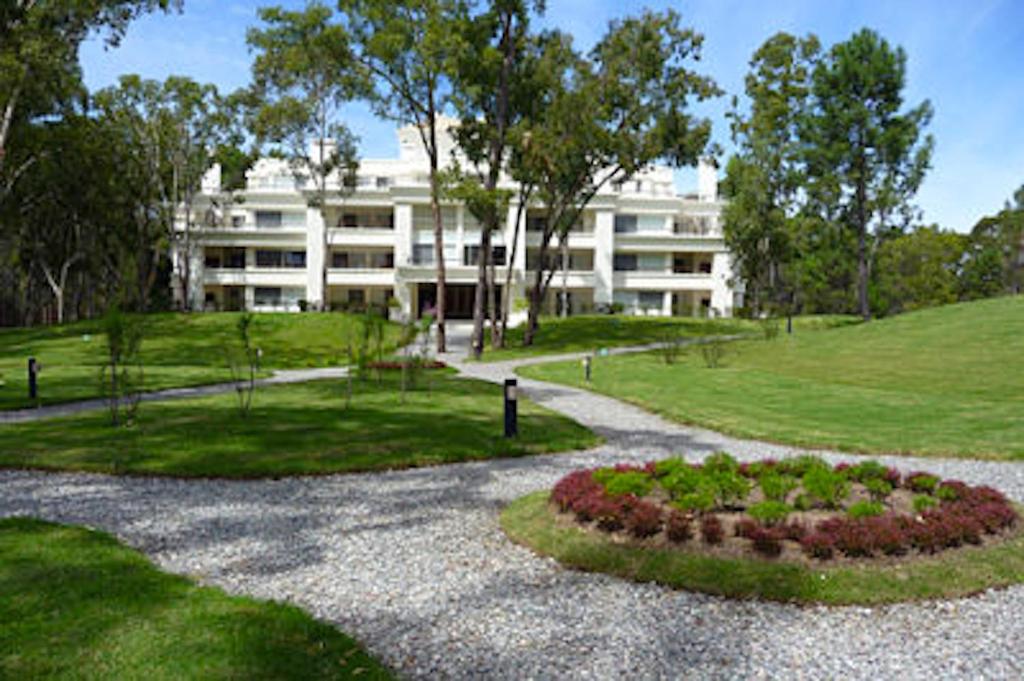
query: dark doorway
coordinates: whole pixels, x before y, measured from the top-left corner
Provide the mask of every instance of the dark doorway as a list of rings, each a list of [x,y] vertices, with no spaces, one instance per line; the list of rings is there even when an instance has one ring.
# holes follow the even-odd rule
[[[446,319],[472,319],[476,285],[470,284],[447,284],[446,289]],[[424,310],[434,307],[436,299],[436,284],[430,283],[418,284],[418,303],[417,316],[422,317]],[[500,305],[501,299],[501,286],[495,286],[495,294]]]

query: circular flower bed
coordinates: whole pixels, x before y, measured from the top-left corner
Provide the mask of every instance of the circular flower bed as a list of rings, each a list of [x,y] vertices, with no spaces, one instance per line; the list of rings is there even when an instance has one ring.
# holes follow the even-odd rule
[[[640,466],[627,465],[575,471],[558,482],[549,494],[510,509],[506,529],[515,538],[578,566],[613,572],[726,594],[831,602],[871,602],[972,592],[997,583],[1024,581],[1024,542],[1016,509],[999,491],[917,471],[906,475],[873,461],[832,466],[816,456],[740,463],[725,453],[716,453],[697,465],[673,458]],[[861,599],[850,594],[822,594],[822,585],[833,577],[849,578],[858,574],[891,582],[888,594]],[[943,560],[943,568],[962,563],[967,571],[946,570],[953,584],[917,584],[913,589],[899,584],[910,579],[908,565],[928,569]],[[997,549],[1009,562],[1000,575],[984,552]],[[741,586],[722,583],[731,574]],[[547,546],[532,540],[543,533]],[[653,566],[637,567],[650,558]],[[705,562],[685,562],[694,556]],[[815,577],[821,584],[803,583]]]

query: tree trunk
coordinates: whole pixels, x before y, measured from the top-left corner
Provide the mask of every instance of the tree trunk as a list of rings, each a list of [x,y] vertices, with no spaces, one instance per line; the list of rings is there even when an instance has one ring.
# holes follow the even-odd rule
[[[565,318],[569,316],[568,305],[568,275],[569,263],[568,236],[561,241],[560,255],[562,274],[561,304],[560,317]]]
[[[444,251],[444,230],[439,201],[439,191],[438,166],[435,118],[432,111],[429,122],[430,130],[430,191],[431,207],[434,223],[434,244],[437,278],[436,287],[435,316],[437,327],[437,338],[436,349],[438,354],[446,352],[446,330],[445,326],[446,312],[446,285]]]
[[[487,264],[490,249],[491,235],[487,225],[483,225],[481,232],[477,270],[477,283],[474,298],[473,327],[472,336],[472,351],[474,358],[479,359],[482,354],[484,344],[483,333],[487,292]]]
[[[498,318],[499,314],[498,309],[500,302],[497,297],[495,289],[496,273],[494,258],[490,256],[489,261],[489,271],[487,279],[487,294],[489,318],[491,333],[491,342],[492,348],[497,349],[502,347],[503,343],[501,336],[501,330],[498,323]]]
[[[868,282],[869,276],[867,250],[866,190],[862,172],[858,182],[856,192],[857,209],[858,255],[858,300],[859,312],[865,321],[870,319],[870,309],[868,299]]]

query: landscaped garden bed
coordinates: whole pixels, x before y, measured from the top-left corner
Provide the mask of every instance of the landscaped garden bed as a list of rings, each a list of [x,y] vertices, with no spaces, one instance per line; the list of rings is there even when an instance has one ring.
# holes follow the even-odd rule
[[[514,538],[574,566],[727,595],[824,602],[881,602],[964,594],[992,586],[1024,581],[1024,540],[1017,510],[998,490],[983,486],[976,487],[923,472],[902,473],[873,461],[833,466],[814,456],[742,463],[720,452],[698,465],[674,458],[639,466],[628,465],[575,471],[558,482],[552,491],[520,499],[505,512],[505,527]]]

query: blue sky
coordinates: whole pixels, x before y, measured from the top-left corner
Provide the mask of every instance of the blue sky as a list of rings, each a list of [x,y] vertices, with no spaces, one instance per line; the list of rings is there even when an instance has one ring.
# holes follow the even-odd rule
[[[604,31],[610,19],[651,8],[675,7],[686,23],[705,35],[704,54],[698,68],[715,79],[729,95],[740,92],[750,55],[769,36],[780,30],[802,35],[812,31],[828,46],[865,26],[873,28],[908,52],[908,104],[930,98],[936,113],[929,130],[937,138],[933,166],[917,198],[926,220],[965,232],[983,215],[997,211],[1017,187],[1024,183],[1024,3],[1019,0],[677,0],[673,2],[638,2],[607,0],[549,0],[543,24],[572,32],[578,46],[589,47]],[[153,79],[179,73],[230,90],[248,83],[250,58],[245,43],[245,29],[256,22],[256,7],[275,3],[264,0],[186,0],[183,15],[152,15],[133,24],[119,49],[107,50],[96,40],[83,46],[82,63],[89,88],[108,86],[122,73],[137,73]],[[360,137],[364,156],[387,157],[398,154],[392,123],[376,120],[364,106],[352,105],[347,122]],[[714,123],[714,140],[730,149],[728,129],[724,117],[728,96],[700,108]],[[681,191],[691,189],[696,179],[692,170],[676,174]],[[301,8],[305,0],[279,2]]]

